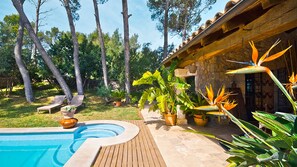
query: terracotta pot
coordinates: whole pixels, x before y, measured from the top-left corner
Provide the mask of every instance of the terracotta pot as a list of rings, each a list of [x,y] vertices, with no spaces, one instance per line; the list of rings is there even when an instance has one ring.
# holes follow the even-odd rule
[[[175,114],[164,114],[165,120],[165,124],[169,126],[173,126],[177,124],[176,123],[177,115]]]
[[[121,105],[121,101],[114,101],[113,103],[115,107],[120,107]]]
[[[200,126],[204,126],[208,123],[208,119],[206,116],[203,120],[203,115],[199,115],[195,114],[194,117],[194,123],[195,121],[196,125]]]
[[[79,119],[73,118],[69,118],[71,119],[63,119],[59,121],[61,122],[59,122],[62,126],[64,129],[72,128],[73,127],[77,124],[78,120]]]
[[[74,117],[74,115],[75,111],[69,111],[71,112],[65,111],[61,111],[63,115],[64,119],[69,119]]]

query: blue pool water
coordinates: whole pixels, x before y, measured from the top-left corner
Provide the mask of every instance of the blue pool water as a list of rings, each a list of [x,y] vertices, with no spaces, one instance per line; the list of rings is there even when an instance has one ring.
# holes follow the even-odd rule
[[[26,133],[0,134],[0,161],[1,167],[34,167],[38,166],[43,167],[54,167],[63,166],[67,161],[81,145],[87,138],[100,138],[116,136],[120,134],[124,131],[124,128],[118,125],[110,124],[93,124],[79,127],[76,131],[67,133],[63,132],[35,133]]]

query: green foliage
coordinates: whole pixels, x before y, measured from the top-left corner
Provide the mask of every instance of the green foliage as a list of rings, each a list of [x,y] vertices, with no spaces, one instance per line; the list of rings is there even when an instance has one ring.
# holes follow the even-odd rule
[[[217,1],[215,0],[198,0],[200,1],[194,0],[186,0],[188,1],[180,0],[175,0],[174,7],[172,10],[172,13],[170,13],[169,18],[168,24],[169,30],[173,35],[177,34],[185,39],[187,36],[188,38],[188,33],[192,30],[194,26],[197,26],[200,22],[202,18],[201,17],[202,12],[206,10],[211,9],[211,5],[212,5]]]
[[[142,85],[148,85],[148,89],[147,87],[143,92],[141,97],[139,101],[139,107],[143,109],[146,102],[147,100],[151,106],[149,110],[155,110],[159,109],[161,113],[168,113],[175,114],[176,112],[176,106],[178,103],[178,98],[182,96],[182,95],[186,96],[185,91],[185,90],[189,88],[189,85],[184,81],[178,78],[173,75],[175,64],[171,64],[173,65],[168,69],[164,67],[161,68],[161,72],[157,69],[152,75],[152,73],[148,71],[144,73],[140,79],[136,80],[133,81],[133,86]],[[179,89],[181,93],[179,94],[176,93],[176,89]],[[156,103],[154,102],[156,99]]]
[[[70,33],[61,31],[58,28],[54,27],[47,31],[39,31],[38,35],[42,44],[67,83],[71,88],[75,88],[75,80],[73,60],[73,46]],[[77,32],[77,36],[79,44],[79,59],[81,76],[85,87],[90,88],[95,88],[103,82],[101,80],[103,76],[101,58],[101,50],[97,36],[97,32],[95,31],[92,33],[87,35]],[[0,77],[12,76],[16,78],[20,78],[19,72],[13,57],[14,53],[13,53],[18,27],[19,15],[11,15],[9,16],[5,16],[3,22],[0,21]],[[152,50],[149,43],[141,45],[138,41],[138,35],[133,34],[130,39],[130,51],[131,55],[130,60],[131,80],[141,77],[142,73],[149,70],[152,71],[159,67],[161,59],[159,58],[160,52],[159,50]],[[106,57],[109,79],[123,85],[125,80],[123,40],[118,29],[112,35],[104,34],[104,38],[107,56]],[[54,84],[56,83],[52,74],[38,52],[35,58],[31,57],[32,42],[25,29],[24,42],[22,53],[22,58],[29,72],[30,76],[33,81],[38,81],[47,80]],[[140,87],[133,91],[137,91],[143,87]],[[107,0],[100,1],[100,3]],[[69,3],[76,3],[74,1]]]
[[[98,88],[97,91],[97,95],[101,97],[110,98],[111,96],[111,89],[104,86],[102,86]]]
[[[116,90],[112,90],[111,93],[111,97],[113,97],[116,101],[120,101],[125,98],[125,91],[118,89],[114,89]]]
[[[179,100],[181,105],[181,109],[190,115],[198,114],[205,115],[207,111],[205,111],[194,109],[196,107],[203,106],[208,104],[206,100],[198,93],[193,93],[189,95],[184,95],[180,96]]]
[[[168,31],[174,34],[178,34],[181,36],[187,36],[187,34],[183,34],[191,31],[193,27],[197,25],[201,20],[201,13],[207,9],[211,9],[211,5],[212,5],[217,1],[215,0],[186,0],[188,1],[182,0],[150,0],[146,3],[149,9],[152,14],[151,15],[152,20],[158,20],[157,27],[158,30],[163,33],[164,28],[165,12],[166,8],[168,11]]]
[[[61,108],[61,111],[73,112],[74,111],[78,108],[77,107],[72,105],[68,105],[66,106]]]
[[[249,129],[254,135],[249,134],[244,136],[233,136],[233,142],[225,145],[231,149],[227,152],[232,155],[232,156],[226,160],[231,164],[242,165],[250,166],[250,165],[273,166],[297,166],[297,151],[296,153],[297,145],[297,134],[295,130],[293,130],[297,128],[296,126],[297,116],[292,114],[285,113],[281,113],[271,114],[263,112],[255,112],[253,114],[255,119],[259,121],[265,128],[271,130],[273,134],[270,134],[260,130],[259,128],[247,122],[241,121],[243,124],[245,129]]]

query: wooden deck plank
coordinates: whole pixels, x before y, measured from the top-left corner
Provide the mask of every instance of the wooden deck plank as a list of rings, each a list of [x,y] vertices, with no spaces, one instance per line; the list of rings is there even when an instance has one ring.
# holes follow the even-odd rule
[[[131,166],[135,167],[138,167],[138,159],[136,151],[137,151],[136,144],[136,140],[131,140],[131,145],[132,143],[131,147],[132,145],[132,161],[133,165]]]
[[[109,166],[126,167],[130,166],[137,167],[142,167],[146,166],[151,167],[166,167],[165,161],[164,161],[158,148],[148,128],[144,123],[143,120],[134,120],[132,121],[127,121],[138,126],[140,130],[139,134],[133,139],[125,143],[111,146],[103,147],[100,151],[96,160],[93,167],[104,166]]]
[[[127,148],[128,146],[127,153],[128,157],[127,164],[128,167],[132,167],[132,157],[133,159],[132,154],[132,141],[131,140],[127,142]]]
[[[122,144],[117,146],[119,146],[119,153],[117,158],[116,156],[117,160],[117,165],[115,166],[120,167],[122,166],[123,154],[124,149],[123,151],[124,148],[124,145]]]
[[[106,162],[106,164],[109,164],[109,167],[111,163],[113,158],[114,150],[115,147],[110,147],[110,149]]]
[[[105,149],[101,148],[100,151],[101,154],[98,155],[97,159],[94,164],[94,166],[99,166],[100,164],[100,162],[102,162],[103,157],[105,154],[104,153],[106,149],[104,148]]]
[[[147,154],[147,151],[143,150],[145,149],[145,145],[144,140],[145,140],[144,136],[143,132],[144,134],[144,130],[142,126],[141,127],[141,123],[137,122],[136,125],[140,128],[140,132],[138,136],[137,135],[138,139],[138,140],[140,144],[140,153],[142,157],[143,163],[145,167],[149,167],[149,162],[148,158],[146,154]]]
[[[119,145],[115,145],[115,147],[113,157],[111,164],[111,167],[116,167],[118,154],[119,149]]]
[[[141,149],[140,140],[135,140],[136,146],[136,152],[137,156],[138,164],[139,167],[143,167],[144,166],[143,161],[143,159],[142,154],[143,154]]]

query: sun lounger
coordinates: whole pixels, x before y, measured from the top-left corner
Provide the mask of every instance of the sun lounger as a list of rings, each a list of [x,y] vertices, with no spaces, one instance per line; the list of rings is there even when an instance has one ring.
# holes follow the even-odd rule
[[[77,95],[73,97],[69,105],[66,106],[73,106],[78,107],[82,105],[83,103],[84,95]],[[66,107],[65,105],[64,107]]]
[[[62,105],[66,97],[65,95],[58,95],[56,96],[55,96],[51,104],[37,108],[37,112],[39,112],[41,110],[48,110],[51,115],[51,109],[58,107]]]

